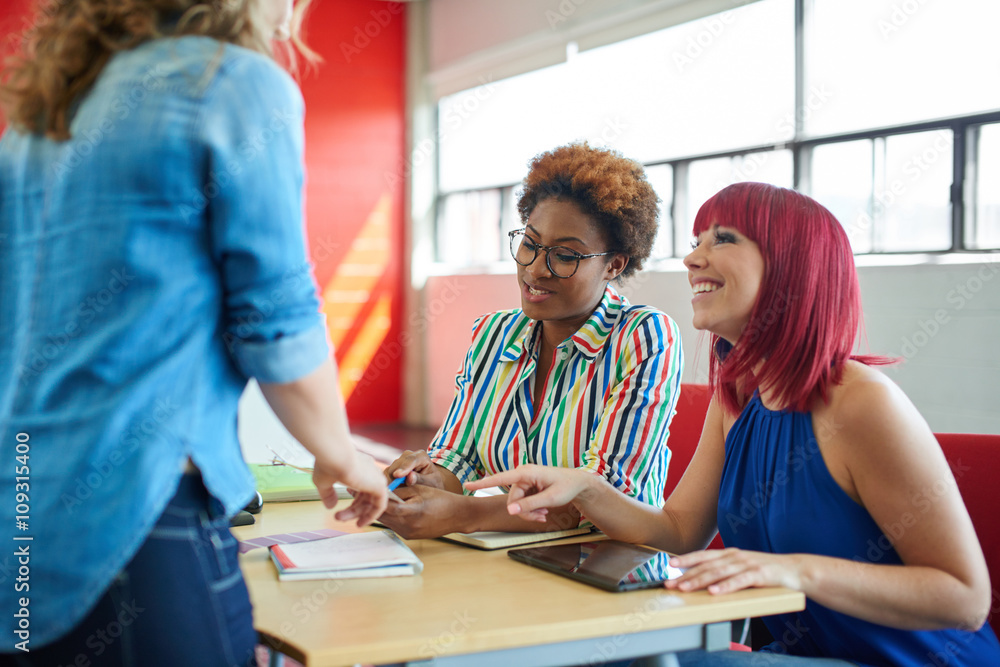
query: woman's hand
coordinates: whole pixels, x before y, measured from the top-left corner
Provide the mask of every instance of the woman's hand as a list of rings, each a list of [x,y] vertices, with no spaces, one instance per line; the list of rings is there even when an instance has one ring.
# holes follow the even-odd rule
[[[699,551],[671,558],[669,564],[686,570],[682,576],[665,582],[665,588],[686,592],[705,589],[712,594],[729,593],[747,588],[777,586],[782,586],[795,590],[802,590],[802,577],[803,557],[798,554],[774,554],[730,548]]]
[[[441,469],[431,461],[426,451],[420,450],[418,451],[404,451],[402,455],[385,469],[385,474],[389,480],[406,476],[406,486],[421,485],[445,490],[445,479]]]
[[[385,510],[388,503],[388,494],[384,476],[372,460],[362,455],[357,455],[354,464],[346,475],[322,466],[318,459],[313,474],[313,482],[319,491],[320,498],[327,508],[333,508],[338,501],[337,493],[333,486],[335,482],[340,481],[352,490],[353,500],[349,507],[336,513],[335,518],[342,521],[356,520],[359,527],[369,524],[373,521]]]
[[[461,531],[461,519],[465,497],[435,487],[418,484],[414,486],[405,486],[398,488],[396,492],[403,502],[392,502],[378,520],[406,539],[432,538],[439,537],[448,533]]]
[[[579,497],[596,478],[586,471],[549,466],[526,464],[515,469],[464,484],[467,489],[476,490],[498,486],[509,486],[510,490],[507,499],[508,513],[530,521],[545,522],[550,508],[555,508],[569,504]]]

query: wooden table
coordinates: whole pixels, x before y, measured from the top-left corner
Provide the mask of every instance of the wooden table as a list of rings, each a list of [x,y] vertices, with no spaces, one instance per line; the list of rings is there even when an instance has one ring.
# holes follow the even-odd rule
[[[373,664],[509,666],[523,667],[586,664],[701,648],[713,650],[729,647],[731,620],[804,609],[805,599],[801,593],[782,588],[756,589],[715,597],[703,592],[680,594],[657,589],[612,594],[511,560],[503,550],[485,552],[439,540],[414,540],[407,543],[424,563],[423,574],[398,578],[280,582],[264,547],[240,556],[253,603],[255,626],[267,645],[312,667]],[[238,539],[323,528],[357,531],[355,526],[338,522],[319,502],[266,504],[255,525],[232,529]],[[561,542],[583,541],[578,536]]]

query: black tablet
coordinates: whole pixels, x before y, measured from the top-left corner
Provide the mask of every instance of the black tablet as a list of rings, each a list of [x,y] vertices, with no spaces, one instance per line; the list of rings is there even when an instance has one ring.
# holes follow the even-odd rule
[[[537,547],[508,550],[509,557],[603,589],[616,592],[657,587],[667,580],[678,577],[683,571],[668,564],[670,554],[641,546],[613,540]]]

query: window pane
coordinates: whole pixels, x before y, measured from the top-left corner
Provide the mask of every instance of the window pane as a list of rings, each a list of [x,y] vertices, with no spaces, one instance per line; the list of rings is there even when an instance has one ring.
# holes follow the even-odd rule
[[[793,165],[791,151],[781,150],[754,153],[728,158],[720,158],[693,161],[689,167],[689,198],[690,205],[687,235],[690,239],[690,227],[699,208],[708,199],[723,188],[733,183],[748,181],[769,183],[780,187],[791,188],[793,180]]]
[[[673,191],[673,171],[671,165],[659,165],[646,168],[647,178],[661,200],[660,209],[659,228],[650,259],[647,263],[647,267],[651,265],[657,260],[672,257],[674,253],[672,209]]]
[[[707,18],[577,54],[566,63],[500,81],[486,82],[479,88],[443,98],[439,101],[440,189],[444,192],[517,183],[525,176],[527,161],[538,153],[577,139],[612,147],[643,163],[683,156],[778,142],[792,138],[794,95],[794,9],[793,0],[762,0]]]
[[[501,208],[501,191],[495,189],[452,194],[439,199],[439,208],[437,230],[437,260],[457,266],[462,266],[493,262],[501,258],[500,224]]]
[[[975,153],[978,157],[978,162],[975,168],[975,179],[974,183],[975,201],[967,203],[974,213],[967,236],[969,248],[990,249],[1000,248],[1000,190],[996,187],[1000,182],[1000,124],[983,125],[979,130],[979,141]]]
[[[733,174],[731,182],[751,181],[767,183],[781,187],[788,188],[793,188],[793,157],[790,150],[778,150],[765,152],[751,153],[733,158]]]
[[[508,254],[507,232],[524,227],[517,208],[518,201],[521,191],[520,186],[502,189],[503,205],[501,230],[502,258],[506,260],[506,254]]]
[[[950,131],[939,130],[817,146],[811,150],[811,195],[830,210],[845,227],[854,253],[947,250],[951,245],[951,222],[950,189],[952,178],[952,135]]]
[[[886,251],[948,250],[951,246],[951,217],[950,194],[952,179],[953,137],[949,130],[934,131],[886,137],[884,144],[885,177],[882,186],[875,188],[875,210],[883,215],[884,225],[876,224],[875,249]]]
[[[816,146],[811,150],[811,196],[831,211],[844,227],[850,240],[854,253],[866,253],[872,250],[873,223],[871,210],[873,174],[872,140],[862,140]]]
[[[908,0],[812,0],[812,16],[807,44],[805,105],[801,112],[807,133],[816,135],[903,124],[909,122],[971,113],[1000,107],[1000,87],[991,83],[1000,66],[1000,41],[996,37],[996,28],[1000,21],[1000,3],[993,0],[950,0],[943,2]]]
[[[694,161],[688,166],[688,205],[687,218],[685,222],[686,234],[690,240],[692,236],[693,223],[697,213],[703,203],[721,189],[730,183],[731,163],[731,158],[718,158]]]
[[[764,0],[614,45],[579,53],[576,65],[589,74],[589,95],[584,104],[601,111],[602,118],[620,114],[626,125],[615,145],[627,155],[644,162],[785,141],[792,137],[794,100],[794,3],[790,0]]]

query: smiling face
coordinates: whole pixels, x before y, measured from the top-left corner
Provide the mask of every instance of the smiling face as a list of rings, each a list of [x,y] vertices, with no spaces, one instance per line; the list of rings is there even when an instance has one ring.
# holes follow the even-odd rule
[[[539,249],[533,262],[527,266],[518,265],[517,275],[521,294],[521,307],[527,317],[545,322],[544,330],[547,341],[557,344],[574,334],[586,321],[599,303],[607,282],[617,277],[627,264],[627,257],[619,254],[581,259],[576,273],[568,278],[559,278],[553,275],[547,266],[545,251]],[[563,246],[584,255],[609,251],[608,242],[596,221],[572,201],[550,198],[538,203],[528,218],[525,237],[530,242],[547,246]]]
[[[699,235],[696,247],[684,260],[694,295],[692,302],[694,313],[693,326],[699,330],[707,330],[734,344],[749,321],[758,297],[764,274],[764,259],[757,244],[733,229],[715,224]]]

